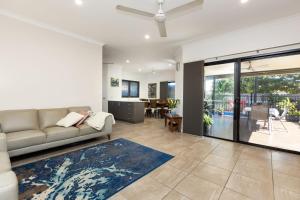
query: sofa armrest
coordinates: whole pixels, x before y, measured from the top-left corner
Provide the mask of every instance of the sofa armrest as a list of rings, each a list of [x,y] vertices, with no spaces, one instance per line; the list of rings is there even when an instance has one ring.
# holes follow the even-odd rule
[[[18,200],[18,183],[17,178],[14,172],[10,171],[7,172],[1,173],[0,174],[0,199],[7,200]]]
[[[108,116],[105,120],[105,124],[102,130],[102,132],[106,133],[107,134],[113,133],[112,132],[113,119],[112,116]]]
[[[4,133],[0,133],[0,152],[6,152],[7,150],[7,146],[6,135]]]

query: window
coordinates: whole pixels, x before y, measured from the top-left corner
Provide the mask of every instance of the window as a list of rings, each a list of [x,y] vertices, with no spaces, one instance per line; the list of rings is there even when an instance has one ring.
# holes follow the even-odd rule
[[[135,81],[122,80],[122,97],[134,97],[138,98],[139,96],[139,82]]]
[[[168,98],[173,98],[174,100],[175,96],[175,86],[176,86],[175,82],[168,82]]]

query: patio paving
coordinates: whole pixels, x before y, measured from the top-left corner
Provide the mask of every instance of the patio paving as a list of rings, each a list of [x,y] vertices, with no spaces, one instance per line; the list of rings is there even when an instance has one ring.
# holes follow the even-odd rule
[[[240,140],[246,142],[247,142],[280,148],[289,150],[298,151],[300,152],[300,125],[299,123],[284,121],[286,120],[272,120],[272,130],[270,134],[268,129],[264,125],[264,121],[259,121],[255,124],[259,125],[259,129],[250,133],[247,123],[247,118],[241,118],[240,123]],[[232,140],[233,132],[233,118],[230,116],[222,116],[214,115],[213,117],[214,123],[211,130],[210,136],[212,136]]]
[[[292,122],[288,122],[284,120],[280,121],[281,120],[272,120],[272,129],[271,134],[270,134],[268,129],[265,128],[261,128],[258,130],[254,132],[250,133],[246,133],[242,132],[241,137],[244,133],[247,139],[249,136],[248,142],[252,143],[265,145],[279,148],[291,150],[300,152],[300,124],[298,123]],[[259,122],[256,124],[258,124],[262,127],[263,127],[263,122]],[[243,138],[242,136],[241,141]]]

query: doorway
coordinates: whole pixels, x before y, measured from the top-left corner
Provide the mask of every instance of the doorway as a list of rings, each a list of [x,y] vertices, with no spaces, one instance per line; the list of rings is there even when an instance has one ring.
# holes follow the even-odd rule
[[[262,56],[242,58],[226,61],[206,63],[204,69],[204,106],[205,110],[203,123],[205,136],[218,138],[256,145],[266,147],[296,152],[300,152],[300,68],[300,51],[296,51]]]

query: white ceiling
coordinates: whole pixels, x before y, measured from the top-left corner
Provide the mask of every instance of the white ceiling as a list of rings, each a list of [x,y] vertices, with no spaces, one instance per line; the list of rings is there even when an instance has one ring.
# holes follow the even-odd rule
[[[241,66],[241,73],[254,72],[278,70],[293,69],[300,69],[300,55],[292,55],[290,56],[278,57],[263,59],[251,61],[251,68],[249,62],[243,62]]]
[[[145,72],[153,69],[151,68],[165,69],[169,68],[167,60],[173,58],[175,44],[197,37],[205,37],[211,34],[218,34],[232,30],[241,28],[287,16],[295,14],[300,12],[300,0],[249,0],[249,3],[242,5],[239,0],[205,0],[204,5],[189,11],[167,19],[168,38],[160,38],[156,25],[151,19],[123,13],[114,9],[116,5],[120,4],[152,12],[157,12],[157,7],[156,0],[83,0],[84,4],[80,7],[74,4],[74,0],[0,0],[0,9],[62,29],[106,44],[104,57],[107,62],[121,63],[128,59],[132,61],[131,69],[143,68]],[[190,0],[166,0],[164,9],[169,10],[179,5],[192,1]],[[152,38],[147,41],[143,38],[145,34],[149,34]]]
[[[251,66],[250,68],[250,63],[249,61],[243,62],[241,64],[241,73],[256,72],[262,72],[276,70],[297,69],[298,72],[300,68],[300,55],[292,55],[290,56],[285,56],[270,58],[256,60],[252,60],[251,62]],[[234,72],[234,68],[235,64],[233,63],[224,63],[226,64],[222,64],[211,66],[209,66],[205,67],[205,76],[224,75],[232,75],[233,77]]]

